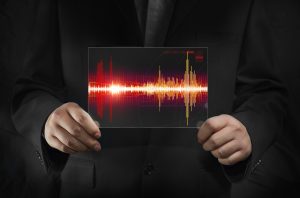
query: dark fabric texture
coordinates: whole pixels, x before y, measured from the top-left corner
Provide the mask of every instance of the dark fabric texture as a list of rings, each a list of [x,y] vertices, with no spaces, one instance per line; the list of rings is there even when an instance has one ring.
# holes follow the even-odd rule
[[[27,41],[29,34],[28,28],[31,23],[31,19],[30,6],[27,0],[4,0],[0,2],[0,90],[1,94],[0,101],[0,197],[11,198],[19,198],[58,197],[58,179],[46,174],[45,167],[41,162],[41,156],[37,154],[34,146],[16,131],[10,116],[10,107],[12,91],[15,80],[20,74],[26,47]]]
[[[41,163],[41,158],[31,144],[24,140],[22,136],[11,131],[0,129],[0,197],[11,198],[37,198],[41,197],[50,198],[54,198],[59,196],[58,192],[59,186],[59,178],[52,175],[46,174],[43,163]]]
[[[278,66],[282,79],[288,90],[288,104],[286,107],[288,113],[284,123],[284,128],[277,138],[277,143],[272,145],[264,154],[259,162],[252,169],[252,173],[243,181],[232,186],[232,197],[293,197],[298,193],[300,184],[300,155],[299,153],[300,149],[299,145],[300,133],[300,118],[298,114],[300,109],[300,62],[298,56],[298,52],[300,49],[300,25],[299,21],[300,17],[300,2],[295,0],[287,1],[265,1],[264,11],[269,18],[274,19],[270,21],[270,29],[272,41],[272,54],[274,58],[274,62]]]
[[[203,151],[197,142],[195,129],[105,129],[100,140],[103,148],[99,153],[92,152],[66,156],[59,152],[51,150],[41,137],[43,127],[48,115],[61,104],[68,101],[76,102],[86,109],[87,77],[87,50],[89,46],[144,46],[143,37],[137,17],[134,0],[122,1],[76,1],[72,3],[62,0],[47,0],[41,1],[31,0],[32,23],[29,27],[31,37],[27,46],[22,76],[18,80],[14,88],[12,110],[14,123],[18,131],[33,143],[45,162],[45,167],[51,175],[61,174],[61,197],[80,197],[84,195],[90,197],[131,197],[148,196],[199,197],[203,196],[214,197],[229,197],[231,181],[237,181],[249,174],[275,140],[282,129],[286,103],[284,96],[286,92],[279,78],[278,69],[273,56],[273,39],[270,25],[278,20],[266,15],[264,9],[269,5],[264,1],[252,0],[223,2],[215,1],[177,0],[165,36],[157,40],[152,40],[151,46],[183,47],[208,47],[209,53],[209,116],[224,114],[232,114],[245,125],[251,137],[253,152],[247,163],[242,163],[232,167],[221,166],[211,154]]]
[[[296,164],[294,163],[294,159],[287,155],[284,148],[279,144],[277,143],[273,145],[266,151],[261,159],[251,171],[251,174],[244,180],[239,182],[232,186],[231,195],[232,198],[248,198],[255,197],[259,198],[270,197],[293,197],[297,194],[300,183],[299,179],[298,168],[295,168]]]

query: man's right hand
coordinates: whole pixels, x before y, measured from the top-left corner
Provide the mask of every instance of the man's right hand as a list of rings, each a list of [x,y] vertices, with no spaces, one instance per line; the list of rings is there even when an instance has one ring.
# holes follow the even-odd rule
[[[100,151],[101,147],[97,139],[102,135],[97,125],[87,112],[84,111],[78,104],[70,102],[62,105],[53,111],[49,116],[46,122],[44,132],[45,138],[47,142],[50,146],[63,152],[71,154],[73,153],[87,151],[92,150],[96,151]]]

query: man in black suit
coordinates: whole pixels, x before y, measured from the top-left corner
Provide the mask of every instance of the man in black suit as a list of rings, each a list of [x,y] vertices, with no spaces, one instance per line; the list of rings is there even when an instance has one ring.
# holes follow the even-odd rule
[[[271,39],[268,34],[270,20],[263,10],[267,4],[266,1],[249,0],[245,1],[198,1],[194,0],[144,1],[80,1],[49,0],[45,1],[34,1],[32,35],[25,60],[23,75],[17,82],[12,108],[15,127],[36,146],[50,174],[61,175],[61,196],[71,197],[82,196],[127,197],[152,196],[197,197],[201,196],[228,197],[230,190],[230,181],[236,181],[253,170],[268,147],[273,144],[276,136],[280,131],[284,114],[284,90],[276,74],[277,68],[273,61]],[[126,46],[209,47],[209,118],[198,130],[188,129],[107,129],[100,131],[96,124],[86,112],[87,56],[87,49],[91,46]]]

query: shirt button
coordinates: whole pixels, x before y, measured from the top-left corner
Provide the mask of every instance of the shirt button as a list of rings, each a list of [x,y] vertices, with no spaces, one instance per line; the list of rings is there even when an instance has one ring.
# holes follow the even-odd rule
[[[154,170],[154,165],[152,163],[148,163],[145,168],[144,170],[144,174],[147,175],[151,175]]]

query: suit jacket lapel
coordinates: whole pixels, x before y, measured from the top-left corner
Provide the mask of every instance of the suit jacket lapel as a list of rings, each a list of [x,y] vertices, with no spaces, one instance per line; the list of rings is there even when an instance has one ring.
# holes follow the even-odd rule
[[[121,13],[122,19],[126,24],[128,35],[127,35],[130,40],[134,40],[137,45],[140,46],[143,44],[143,39],[142,32],[139,25],[138,18],[135,5],[134,0],[114,0]]]
[[[169,27],[168,36],[174,33],[176,30],[184,20],[185,18],[190,12],[194,6],[194,5],[200,1],[196,0],[188,0],[190,1],[184,0],[176,0],[176,2],[175,7],[173,12],[173,16],[171,20],[171,23]]]

